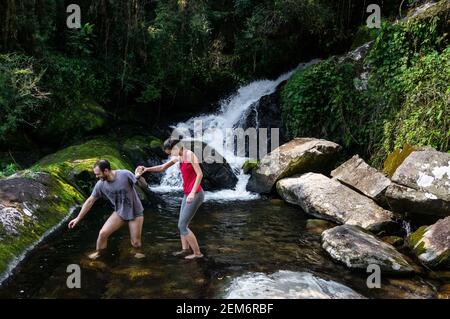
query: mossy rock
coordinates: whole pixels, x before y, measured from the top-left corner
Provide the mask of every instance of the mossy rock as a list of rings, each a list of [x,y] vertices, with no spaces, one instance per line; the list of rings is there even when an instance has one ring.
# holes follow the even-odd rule
[[[0,274],[4,274],[11,262],[19,257],[29,248],[50,232],[63,220],[70,215],[72,208],[84,201],[85,197],[75,188],[59,177],[46,173],[36,173],[29,171],[23,171],[9,178],[0,180],[0,188],[2,192],[0,198],[0,211],[2,215],[0,231]]]
[[[78,190],[87,195],[90,191],[95,181],[95,177],[92,170],[96,161],[100,159],[107,159],[111,164],[112,169],[127,169],[133,171],[133,167],[123,158],[118,150],[119,146],[117,142],[103,138],[99,138],[77,145],[71,146],[45,157],[36,164],[32,169],[34,170],[47,172],[55,176],[59,176],[78,189]]]
[[[121,144],[121,151],[129,160],[133,165],[141,165],[145,163],[149,158],[160,157],[165,157],[162,148],[163,142],[159,139],[155,137],[151,136],[147,137],[141,136],[136,136],[124,140]]]
[[[422,240],[425,233],[427,229],[427,226],[423,226],[419,228],[414,232],[407,237],[407,242],[408,246],[412,249],[417,256],[421,255],[422,254],[426,251],[424,247],[424,244]]]
[[[427,9],[413,17],[409,16],[409,20],[408,18],[407,21],[412,22],[425,22],[430,19],[432,19],[436,17],[442,17],[447,19],[448,21],[448,16],[450,12],[450,2],[447,0],[441,0],[436,3]],[[415,11],[412,10],[407,14],[410,15]]]
[[[242,166],[242,171],[243,169],[244,174],[248,174],[252,172],[252,170],[258,166],[258,161],[255,159],[247,159]]]
[[[390,154],[389,154],[384,162],[384,166],[383,169],[386,174],[390,177],[392,177],[396,170],[403,162],[412,152],[417,150],[418,149],[410,145],[406,144],[402,149],[396,149]]]

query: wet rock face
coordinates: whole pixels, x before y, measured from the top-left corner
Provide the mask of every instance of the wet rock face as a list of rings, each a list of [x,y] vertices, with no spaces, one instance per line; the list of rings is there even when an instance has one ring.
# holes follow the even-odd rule
[[[33,221],[36,217],[33,212],[33,208],[48,197],[48,190],[44,183],[45,182],[50,183],[50,176],[42,173],[35,176],[43,181],[40,181],[29,179],[16,175],[6,179],[0,180],[0,238],[5,238],[9,236],[19,236],[21,227],[24,227],[27,221]]]
[[[394,247],[380,240],[373,235],[356,226],[348,225],[341,225],[328,230],[322,233],[322,246],[332,258],[343,263],[350,268],[365,270],[371,264],[375,264],[379,266],[382,271],[392,273],[408,273],[413,272],[413,268],[406,260],[403,255],[398,252]]]
[[[0,180],[0,279],[2,279],[2,274],[13,260],[18,257],[30,246],[39,240],[46,232],[55,226],[71,213],[71,209],[76,205],[81,203],[84,199],[83,195],[70,185],[66,183],[61,179],[48,173],[36,173],[28,171],[24,171]]]
[[[331,172],[331,176],[335,179],[349,187],[361,193],[382,205],[386,205],[386,200],[384,195],[387,188],[392,182],[383,174],[367,164],[357,154],[350,159]]]
[[[254,273],[248,274],[235,278],[227,289],[225,298],[236,299],[336,299],[364,299],[364,297],[350,288],[336,282],[322,279],[306,272],[279,271],[270,275],[260,273]]]
[[[398,211],[439,216],[450,216],[450,154],[441,152],[428,150],[429,151],[416,151],[411,153],[397,169],[392,177],[393,184],[389,186],[386,192],[386,196],[389,204],[393,209]]]
[[[439,268],[439,267],[446,268],[450,268],[450,216],[440,220],[431,226],[422,226],[415,232],[408,237],[407,242],[409,246],[414,252],[421,262],[430,267]]]
[[[297,174],[308,172],[328,172],[331,167],[335,162],[338,154],[342,148],[337,144],[326,140],[311,138],[296,138],[291,141],[281,146],[270,153],[263,158],[256,169],[255,168],[247,185],[247,190],[259,193],[270,193],[277,180]]]
[[[279,85],[274,93],[264,96],[250,107],[237,127],[242,127],[245,131],[249,128],[255,128],[258,133],[258,138],[260,128],[267,129],[267,144],[269,146],[273,148],[287,142],[287,135],[283,123],[282,123],[280,103],[280,93],[286,82],[286,80]],[[278,129],[278,136],[272,140],[271,128]],[[267,153],[271,151],[271,149],[267,149]],[[274,147],[272,147],[277,143],[279,143]],[[248,149],[246,156],[248,156]],[[266,135],[264,131],[264,137]],[[261,148],[261,144],[259,144]]]
[[[332,221],[339,224],[347,224],[360,226],[366,229],[376,231],[393,224],[393,214],[390,212],[378,206],[375,202],[340,183],[321,174],[313,173],[307,173],[297,177],[288,178],[280,180],[277,184],[277,190],[280,196],[287,202],[301,206],[305,212],[314,216]]]

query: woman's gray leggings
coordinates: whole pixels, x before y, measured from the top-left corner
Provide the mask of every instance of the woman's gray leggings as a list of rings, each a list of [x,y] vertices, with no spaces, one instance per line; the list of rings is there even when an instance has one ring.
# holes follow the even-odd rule
[[[187,195],[184,195],[182,202],[178,224],[179,231],[182,236],[185,236],[189,234],[188,226],[190,222],[194,216],[196,212],[204,200],[204,192],[205,191],[201,190],[195,194],[193,201],[191,203],[187,203]]]

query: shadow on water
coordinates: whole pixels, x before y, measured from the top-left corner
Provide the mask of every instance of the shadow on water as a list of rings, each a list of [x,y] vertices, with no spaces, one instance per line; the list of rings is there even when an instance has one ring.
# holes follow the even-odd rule
[[[35,249],[0,288],[0,298],[210,298],[224,296],[224,290],[233,278],[249,272],[273,273],[279,270],[306,271],[325,279],[337,281],[354,289],[367,297],[383,298],[422,297],[432,297],[434,283],[417,277],[405,279],[391,278],[383,281],[383,289],[368,289],[366,285],[367,274],[351,272],[341,265],[333,262],[320,247],[320,235],[306,229],[306,221],[309,217],[295,207],[276,200],[265,200],[222,202],[205,202],[190,225],[196,234],[205,256],[203,260],[188,261],[172,256],[172,252],[180,249],[177,227],[178,211],[181,199],[180,195],[167,194],[162,196],[163,201],[146,210],[143,234],[143,248],[146,258],[139,260],[134,258],[129,239],[128,229],[124,227],[110,238],[108,251],[100,260],[92,261],[87,258],[87,254],[93,251],[98,231],[110,212],[105,208],[99,208],[89,214],[76,229],[69,231],[64,228],[49,238]],[[69,289],[65,283],[68,275],[66,271],[68,264],[78,264],[81,268],[81,289]]]

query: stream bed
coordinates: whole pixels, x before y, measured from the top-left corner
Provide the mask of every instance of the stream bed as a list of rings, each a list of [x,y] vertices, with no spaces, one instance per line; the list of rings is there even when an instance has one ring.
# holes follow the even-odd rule
[[[64,227],[35,248],[0,287],[0,298],[196,298],[249,297],[256,291],[264,291],[266,283],[277,286],[272,275],[281,280],[286,292],[279,289],[266,295],[275,298],[289,297],[324,297],[313,292],[305,294],[310,287],[303,282],[317,277],[319,281],[336,285],[326,297],[335,298],[343,297],[340,284],[367,298],[435,298],[439,287],[446,282],[426,275],[402,277],[382,277],[381,289],[369,289],[366,284],[367,273],[350,271],[340,264],[333,262],[320,246],[320,234],[306,228],[307,215],[298,208],[277,199],[258,199],[247,201],[206,201],[196,214],[191,226],[198,239],[205,258],[200,260],[188,261],[172,256],[172,252],[180,249],[177,222],[181,194],[170,193],[158,195],[162,202],[146,209],[143,231],[143,251],[147,257],[143,259],[135,259],[131,250],[128,229],[124,227],[111,236],[106,254],[96,261],[88,260],[87,255],[94,250],[96,237],[101,226],[109,215],[108,208],[98,208],[89,213],[76,229],[69,231]],[[81,269],[81,288],[69,289],[65,283],[69,275],[66,271],[69,264],[79,264]],[[300,285],[297,276],[305,273],[312,278],[302,276]],[[293,279],[290,285],[289,278]]]

